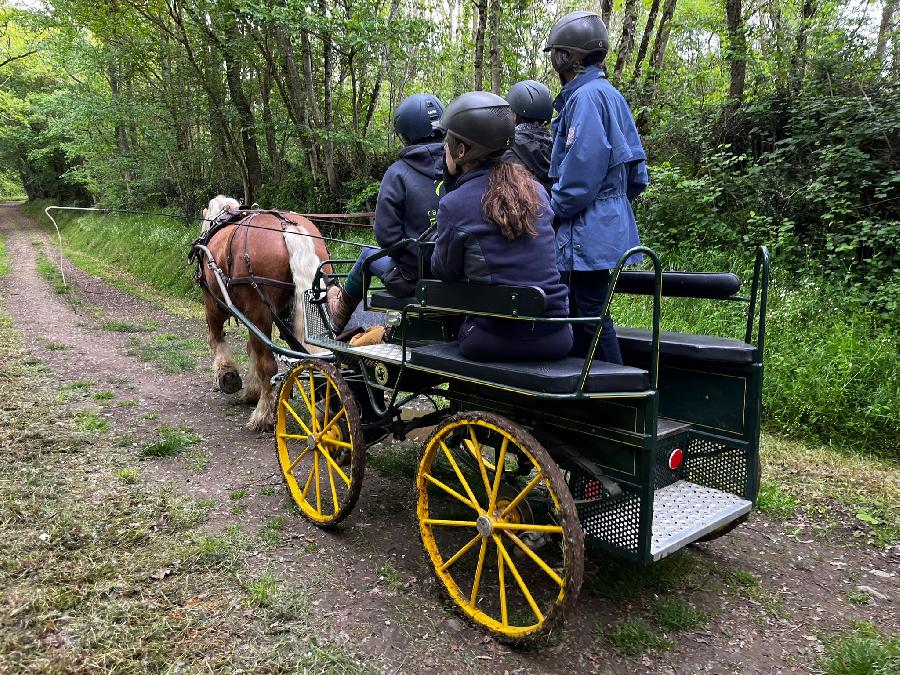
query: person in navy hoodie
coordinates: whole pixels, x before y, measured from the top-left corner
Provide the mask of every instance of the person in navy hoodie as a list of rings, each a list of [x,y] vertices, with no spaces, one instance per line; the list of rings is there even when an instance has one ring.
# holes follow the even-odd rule
[[[405,146],[400,152],[399,157],[387,170],[381,182],[376,204],[374,231],[377,242],[383,249],[406,238],[417,238],[434,223],[440,191],[443,160],[442,132],[433,126],[444,112],[444,107],[438,98],[430,94],[413,94],[402,101],[394,115],[394,129]],[[326,305],[333,325],[338,332],[345,327],[363,295],[363,262],[380,249],[372,247],[364,247],[342,288],[336,284],[328,287]],[[387,290],[398,297],[412,294],[418,274],[417,254],[414,248],[406,247],[388,256],[378,259],[370,267],[371,272],[385,282]]]
[[[592,12],[578,11],[564,16],[552,28],[544,50],[550,52],[551,63],[564,86],[553,104],[559,115],[553,120],[553,140],[549,176],[553,182],[550,203],[558,221],[557,242],[558,265],[568,286],[571,315],[581,317],[600,316],[612,269],[626,250],[640,243],[631,203],[648,185],[646,158],[629,106],[618,90],[607,80],[603,64],[608,48],[608,31],[600,16]],[[607,315],[602,323],[599,356],[605,361],[622,364],[622,360],[612,318]],[[580,323],[576,328],[574,354],[585,356],[596,326]]]
[[[543,290],[547,300],[545,317],[564,317],[568,316],[567,293],[557,270],[552,222],[553,216],[544,189],[522,165],[504,160],[504,154],[516,139],[514,118],[508,103],[497,95],[477,90],[463,95],[451,102],[438,124],[445,133],[445,159],[447,170],[455,179],[453,189],[440,200],[437,217],[437,232],[431,266],[433,276],[444,281],[467,281],[476,283],[538,286]],[[464,357],[478,361],[543,361],[560,359],[568,355],[573,339],[571,326],[566,323],[544,323],[474,316],[466,318],[459,332],[460,351]]]

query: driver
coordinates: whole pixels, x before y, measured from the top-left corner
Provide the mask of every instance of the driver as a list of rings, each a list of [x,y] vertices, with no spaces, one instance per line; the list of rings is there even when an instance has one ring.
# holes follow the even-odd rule
[[[444,281],[465,281],[487,284],[540,286],[546,297],[545,317],[564,317],[568,315],[567,293],[557,269],[551,210],[545,192],[522,165],[505,160],[504,154],[513,144],[515,136],[514,116],[507,102],[495,94],[478,91],[465,94],[452,101],[438,124],[446,132],[445,157],[447,171],[455,178],[454,188],[441,199],[438,212],[436,241],[431,263],[433,276]],[[462,356],[477,361],[547,361],[566,357],[572,347],[573,336],[570,324],[520,321],[477,316],[466,318],[459,332],[458,340]]]
[[[421,93],[409,96],[398,106],[394,116],[394,130],[405,146],[400,152],[397,160],[388,168],[381,182],[376,204],[374,232],[379,246],[385,248],[407,238],[417,238],[434,223],[442,180],[443,133],[432,126],[444,112],[443,103],[434,95]],[[366,259],[380,250],[373,247],[365,247],[361,251],[342,288],[336,284],[328,287],[325,304],[336,332],[343,330],[364,294],[362,266]],[[406,247],[373,262],[370,271],[384,282],[387,290],[397,298],[412,295],[418,274],[418,261],[415,247]]]

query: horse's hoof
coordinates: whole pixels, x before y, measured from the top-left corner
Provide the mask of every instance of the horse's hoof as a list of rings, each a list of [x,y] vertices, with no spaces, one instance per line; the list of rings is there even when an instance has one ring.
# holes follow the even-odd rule
[[[274,419],[270,417],[268,418],[258,419],[254,420],[252,416],[250,421],[245,425],[247,429],[259,433],[266,432],[270,432],[274,430]]]
[[[227,394],[232,394],[238,391],[242,388],[242,381],[240,375],[234,371],[228,371],[219,375],[218,380],[218,385],[221,391]]]

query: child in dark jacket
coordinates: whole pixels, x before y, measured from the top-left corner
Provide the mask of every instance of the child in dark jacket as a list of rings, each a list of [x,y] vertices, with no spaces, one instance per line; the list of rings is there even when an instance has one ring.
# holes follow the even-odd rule
[[[449,106],[439,124],[446,132],[446,168],[456,176],[455,188],[441,199],[438,210],[436,243],[431,262],[433,276],[445,281],[465,281],[487,284],[527,285],[541,287],[547,298],[545,317],[564,317],[568,316],[567,293],[557,269],[551,209],[545,192],[523,166],[503,160],[503,153],[512,145],[515,135],[513,116],[506,101],[496,95],[484,92],[471,92],[458,98]],[[460,352],[467,358],[478,361],[546,361],[564,358],[571,349],[573,337],[569,324],[506,320],[487,317],[468,317],[459,332]]]
[[[442,133],[432,127],[444,111],[442,104],[435,96],[428,94],[415,94],[408,97],[398,106],[394,119],[395,132],[406,145],[401,151],[398,158],[388,169],[382,179],[376,203],[374,234],[380,246],[385,248],[407,238],[417,238],[435,222],[442,176],[443,154]],[[363,295],[363,262],[380,249],[366,246],[361,251],[342,289],[335,285],[328,289],[327,306],[334,328],[339,331],[343,329]],[[412,290],[418,274],[417,252],[411,247],[405,247],[388,256],[377,259],[370,267],[371,273],[383,280],[390,274]]]
[[[514,84],[505,98],[515,115],[515,139],[513,147],[504,154],[504,160],[520,163],[528,169],[539,183],[550,193],[553,181],[548,178],[552,146],[552,137],[548,127],[553,113],[553,100],[548,88],[541,83],[533,80],[525,80]]]

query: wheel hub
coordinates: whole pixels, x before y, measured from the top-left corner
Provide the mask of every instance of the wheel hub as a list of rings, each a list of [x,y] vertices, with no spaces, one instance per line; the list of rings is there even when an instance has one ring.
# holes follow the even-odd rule
[[[486,538],[491,536],[493,531],[493,524],[490,518],[487,515],[483,514],[478,516],[476,523],[476,528],[478,532],[482,537]]]
[[[310,434],[307,439],[307,449],[312,450],[317,446],[317,440],[315,434]]]

